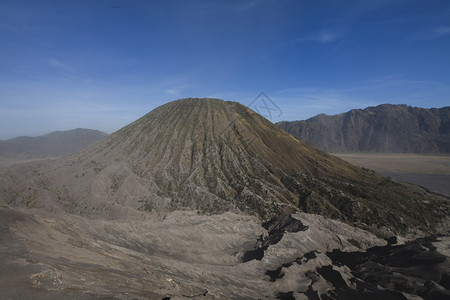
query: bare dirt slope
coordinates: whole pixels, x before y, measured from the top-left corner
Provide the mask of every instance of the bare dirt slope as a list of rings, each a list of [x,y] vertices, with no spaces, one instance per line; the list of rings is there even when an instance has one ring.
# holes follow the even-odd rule
[[[157,211],[162,212],[183,209],[197,209],[206,214],[230,211],[255,215],[265,220],[291,212],[301,211],[321,214],[381,233],[385,231],[405,232],[412,230],[433,231],[447,214],[446,200],[416,187],[401,185],[369,171],[359,168],[296,139],[256,113],[239,103],[214,99],[183,99],[168,103],[154,110],[140,119],[87,148],[63,159],[25,164],[0,170],[0,201],[8,205],[43,209],[56,212],[66,212],[102,218],[114,218],[124,215],[132,216],[139,211]]]

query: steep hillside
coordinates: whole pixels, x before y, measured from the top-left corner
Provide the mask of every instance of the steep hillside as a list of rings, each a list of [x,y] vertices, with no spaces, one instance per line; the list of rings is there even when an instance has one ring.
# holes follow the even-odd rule
[[[0,160],[34,159],[61,157],[77,151],[107,136],[107,134],[96,130],[78,128],[73,130],[52,132],[38,137],[30,137],[24,136],[6,140],[0,140]]]
[[[363,110],[357,109],[342,114],[330,116],[322,114],[304,121],[282,122],[276,123],[279,127],[301,140],[313,145],[326,152],[346,152],[353,151],[376,152],[430,153],[450,153],[450,106],[438,109],[425,109],[402,105],[393,105],[385,104],[374,107],[369,107]]]
[[[439,222],[448,215],[448,203],[446,199],[426,192],[420,188],[398,184],[367,170],[361,169],[296,139],[248,108],[238,103],[212,99],[182,99],[164,105],[95,144],[63,159],[17,166],[0,171],[0,201],[6,205],[42,209],[55,212],[61,211],[102,218],[125,218],[142,211],[160,213],[182,209],[197,209],[202,213],[221,213],[227,211],[255,215],[265,220],[291,212],[300,211],[320,214],[378,232],[420,230],[433,231]]]

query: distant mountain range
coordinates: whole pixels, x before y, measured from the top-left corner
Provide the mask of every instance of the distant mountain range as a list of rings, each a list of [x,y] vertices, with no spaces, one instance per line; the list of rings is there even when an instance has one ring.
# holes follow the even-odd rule
[[[405,105],[396,105],[385,104],[374,107],[369,107],[365,109],[354,109],[348,112],[336,115],[329,115],[321,114],[307,120],[299,121],[287,121],[276,123],[279,127],[299,139],[330,153],[337,152],[386,152],[409,153],[450,153],[450,107],[426,109],[413,107]]]
[[[81,149],[107,136],[106,133],[96,130],[78,128],[76,129],[65,131],[56,131],[40,136],[35,137],[23,136],[7,140],[0,140],[0,160],[17,160],[34,159],[51,158],[64,156]]]

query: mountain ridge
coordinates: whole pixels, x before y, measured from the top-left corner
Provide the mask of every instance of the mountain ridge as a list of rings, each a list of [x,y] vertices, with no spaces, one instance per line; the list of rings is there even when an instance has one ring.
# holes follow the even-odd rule
[[[336,157],[327,154],[293,137],[242,104],[215,99],[194,99],[190,98],[173,101],[157,108],[136,121],[92,145],[62,159],[23,165],[5,169],[0,175],[0,200],[7,205],[73,213],[102,218],[122,218],[143,211],[158,213],[182,209],[197,210],[205,214],[215,214],[229,211],[259,216],[263,220],[297,211],[321,214],[327,217],[342,220],[373,231],[392,231],[405,232],[412,229],[429,231],[445,218],[447,209],[444,198],[427,192],[417,187],[406,186],[352,165]]]
[[[90,129],[79,128],[65,131],[55,131],[42,135],[34,137],[26,136],[22,136],[6,140],[0,140],[0,159],[5,160],[54,158],[56,157],[60,157],[77,151],[107,136],[106,133],[96,130]]]
[[[407,153],[450,153],[450,107],[425,109],[404,105],[383,104],[373,107],[368,107],[364,109],[354,109],[347,112],[335,115],[320,114],[307,120],[297,121],[286,121],[278,122],[277,126],[298,138],[329,153],[346,152],[384,152]]]

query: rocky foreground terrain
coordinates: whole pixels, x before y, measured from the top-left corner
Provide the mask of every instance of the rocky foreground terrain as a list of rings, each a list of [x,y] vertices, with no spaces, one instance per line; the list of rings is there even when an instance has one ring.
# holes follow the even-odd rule
[[[450,107],[426,109],[402,105],[395,105],[385,104],[374,107],[369,107],[363,110],[356,109],[337,115],[328,115],[322,114],[303,121],[289,121],[276,123],[279,127],[296,137],[329,153],[346,152],[374,152],[417,153],[450,153]]]
[[[449,239],[449,199],[415,186],[401,184],[345,162],[296,139],[249,109],[237,103],[213,99],[183,99],[166,104],[95,144],[65,158],[31,163],[0,169],[0,289],[5,299],[359,299],[445,299],[450,296]]]
[[[231,213],[209,216],[200,216],[195,212],[172,212],[162,217],[141,215],[119,220],[94,220],[72,215],[58,217],[3,208],[0,212],[0,268],[2,299],[301,299],[447,299],[450,295],[450,264],[447,258],[450,250],[450,238],[442,238],[396,246],[386,246],[386,241],[360,229],[315,215],[301,213],[279,220],[275,226],[262,226],[258,218]]]

